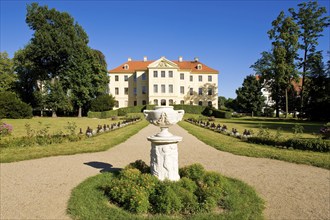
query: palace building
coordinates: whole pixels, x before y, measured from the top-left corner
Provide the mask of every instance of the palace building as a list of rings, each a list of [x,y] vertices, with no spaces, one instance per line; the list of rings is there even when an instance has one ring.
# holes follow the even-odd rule
[[[177,61],[171,61],[162,56],[159,60],[149,61],[145,58],[141,61],[133,61],[130,57],[127,62],[109,71],[110,80],[109,87],[109,92],[117,99],[116,108],[140,105],[152,104],[159,105],[169,105],[178,104],[197,105],[218,107],[218,71],[209,67],[202,63],[196,58],[192,61],[184,61],[181,56]]]

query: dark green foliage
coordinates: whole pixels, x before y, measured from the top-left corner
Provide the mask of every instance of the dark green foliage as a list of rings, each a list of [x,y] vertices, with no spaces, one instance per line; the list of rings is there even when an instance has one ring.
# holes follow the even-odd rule
[[[174,106],[174,110],[184,110],[186,114],[187,113],[196,114],[200,114],[206,110],[207,106],[203,106],[191,105],[172,105]]]
[[[111,110],[114,106],[115,100],[113,96],[112,95],[104,94],[103,94],[92,100],[91,103],[90,111],[99,112],[101,112]]]
[[[105,192],[112,203],[116,204],[133,213],[140,213],[167,214],[178,214],[189,215],[198,213],[211,212],[219,205],[223,192],[222,182],[224,179],[217,173],[205,171],[202,165],[196,164],[180,169],[181,178],[178,182],[164,181],[160,181],[154,176],[148,173],[150,169],[143,161],[139,160],[130,164],[118,174],[116,178],[112,179],[108,186],[104,187]]]
[[[0,118],[11,118],[15,119],[22,118],[31,118],[32,116],[32,108],[27,104],[21,101],[14,93],[10,92],[0,92]]]
[[[237,98],[236,97],[237,101],[239,107],[242,112],[249,113],[253,112],[253,114],[258,115],[260,115],[263,107],[266,104],[264,103],[265,99],[262,94],[261,90],[262,86],[259,79],[257,81],[256,76],[252,75],[248,75],[244,80],[242,86],[236,90]]]

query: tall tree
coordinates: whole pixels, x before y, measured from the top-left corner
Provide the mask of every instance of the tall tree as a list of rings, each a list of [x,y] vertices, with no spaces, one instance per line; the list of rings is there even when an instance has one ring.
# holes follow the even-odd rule
[[[298,43],[298,31],[299,29],[296,23],[294,22],[292,17],[286,17],[283,11],[282,11],[277,18],[272,23],[273,28],[268,32],[270,40],[275,40],[272,42],[273,48],[275,75],[275,81],[277,81],[278,85],[284,89],[285,95],[285,106],[286,118],[288,115],[288,91],[293,81],[298,81],[298,72],[296,69],[295,60],[298,55],[297,53],[299,44]]]
[[[13,64],[13,60],[9,58],[8,54],[5,50],[4,52],[0,52],[0,92],[8,91],[12,91],[14,88],[14,83],[16,82],[17,78],[16,74],[14,72]]]
[[[236,97],[239,108],[244,112],[252,112],[252,116],[256,114],[256,115],[260,115],[263,107],[264,107],[265,103],[265,99],[262,94],[261,90],[262,86],[259,80],[258,81],[254,75],[248,75],[244,80],[242,86],[236,90],[237,98]]]
[[[330,107],[330,59],[326,67],[322,61],[323,59],[322,54],[323,53],[319,52],[311,56],[313,57],[309,57],[308,69],[310,70],[310,73],[306,80],[308,86],[306,90],[307,95],[306,104],[305,106],[306,116],[314,120],[323,120],[325,121],[330,120],[330,115],[329,111]]]
[[[317,1],[309,1],[298,4],[300,10],[296,11],[292,8],[288,9],[300,28],[299,32],[299,36],[301,40],[300,47],[303,52],[303,56],[300,63],[300,67],[302,67],[302,77],[301,100],[301,110],[303,110],[305,93],[305,84],[306,78],[311,72],[310,65],[309,63],[314,61],[311,60],[314,54],[317,52],[316,47],[318,44],[318,38],[322,36],[324,28],[328,27],[330,23],[330,17],[326,16],[326,8],[318,5]]]
[[[46,6],[40,6],[36,3],[27,6],[27,12],[26,21],[29,26],[34,32],[32,39],[24,49],[15,54],[16,63],[18,64],[16,70],[20,77],[21,88],[32,95],[39,95],[38,91],[41,91],[44,84],[50,84],[54,78],[60,81],[64,94],[71,94],[71,98],[79,108],[79,116],[81,116],[81,108],[93,98],[95,98],[100,91],[104,92],[108,80],[105,60],[103,54],[99,51],[92,50],[88,45],[88,36],[81,26],[67,13],[58,11],[54,9],[50,9]],[[36,106],[40,105],[40,96],[29,100]]]

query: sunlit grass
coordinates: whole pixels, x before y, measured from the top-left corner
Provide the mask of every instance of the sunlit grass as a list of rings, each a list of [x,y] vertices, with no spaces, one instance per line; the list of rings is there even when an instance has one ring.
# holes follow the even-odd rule
[[[136,123],[116,130],[101,134],[97,136],[90,138],[86,138],[80,141],[75,142],[71,142],[59,144],[53,144],[45,146],[18,147],[0,148],[1,155],[0,160],[1,163],[10,162],[33,159],[52,156],[63,155],[69,155],[81,153],[94,152],[104,151],[118,144],[123,142],[133,135],[139,132],[143,128],[149,124],[145,119],[141,121]],[[68,121],[74,120],[74,118],[67,119],[62,121],[57,124],[57,121],[53,121],[54,126],[61,128],[58,124],[62,124],[62,126]],[[85,118],[81,120],[81,125],[87,125],[92,119]],[[102,121],[96,120],[94,123],[100,122]]]
[[[294,163],[311,165],[328,169],[330,169],[330,153],[325,153],[295,150],[280,149],[273,147],[255,144],[248,143],[234,137],[229,136],[222,134],[188,123],[188,122],[183,121],[178,124],[185,129],[191,134],[195,136],[200,140],[209,145],[219,150],[229,152],[238,155],[242,155],[252,157],[263,158],[267,158],[281,160]]]

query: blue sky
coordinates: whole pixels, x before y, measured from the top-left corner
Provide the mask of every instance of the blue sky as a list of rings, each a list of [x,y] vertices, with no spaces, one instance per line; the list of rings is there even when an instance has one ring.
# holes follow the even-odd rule
[[[268,38],[267,32],[271,27],[271,22],[277,17],[281,10],[287,11],[290,7],[297,8],[297,4],[304,1],[289,0],[221,1],[158,1],[117,1],[103,0],[95,1],[81,0],[43,1],[1,0],[1,27],[0,51],[7,51],[12,59],[16,50],[24,48],[31,38],[33,33],[25,23],[26,5],[33,2],[37,2],[41,5],[48,5],[48,7],[67,12],[82,26],[89,36],[89,46],[104,52],[109,70],[123,63],[130,57],[134,60],[142,60],[144,55],[150,60],[155,60],[163,56],[171,60],[177,60],[180,55],[185,60],[193,60],[196,56],[203,63],[219,71],[219,95],[232,98],[236,97],[235,90],[242,85],[243,79],[248,75],[254,73],[250,66],[260,58],[260,52],[271,49],[271,42]],[[330,36],[328,28],[319,40],[318,50],[329,51]],[[319,1],[320,5],[327,7],[328,15],[330,10],[329,1]]]

